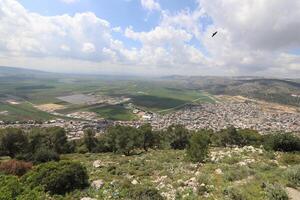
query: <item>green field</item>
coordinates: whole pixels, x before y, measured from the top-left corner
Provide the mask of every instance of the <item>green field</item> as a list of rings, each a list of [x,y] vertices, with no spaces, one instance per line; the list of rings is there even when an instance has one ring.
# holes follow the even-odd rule
[[[199,90],[192,90],[186,89],[175,83],[166,81],[162,81],[158,79],[144,80],[136,78],[127,78],[95,76],[82,76],[41,73],[26,76],[18,75],[16,71],[13,75],[6,77],[1,77],[0,82],[0,102],[4,102],[0,106],[1,110],[9,111],[9,116],[0,115],[0,119],[18,120],[39,119],[47,119],[51,117],[48,113],[41,111],[37,111],[31,104],[38,105],[50,103],[60,104],[67,107],[59,112],[67,114],[78,111],[92,111],[98,113],[100,117],[117,120],[129,120],[136,119],[131,110],[127,110],[122,106],[104,106],[95,105],[91,106],[81,105],[74,105],[61,101],[57,97],[75,94],[87,94],[92,93],[101,95],[116,96],[125,96],[131,98],[130,102],[140,108],[145,110],[163,113],[170,112],[179,108],[188,103],[199,103],[208,102],[212,103],[215,101],[209,95]],[[8,99],[13,99],[23,103],[20,105],[11,105],[4,103]]]
[[[88,111],[94,112],[98,114],[98,116],[106,119],[113,120],[119,120],[124,121],[137,119],[137,118],[131,111],[124,108],[123,106],[119,105],[104,105],[106,106],[101,106],[89,108]]]
[[[13,105],[0,103],[0,112],[3,111],[8,111],[8,114],[6,115],[0,115],[0,120],[18,121],[29,120],[47,120],[52,118],[53,116],[45,112],[41,111],[38,110],[28,103],[24,103],[17,105]]]

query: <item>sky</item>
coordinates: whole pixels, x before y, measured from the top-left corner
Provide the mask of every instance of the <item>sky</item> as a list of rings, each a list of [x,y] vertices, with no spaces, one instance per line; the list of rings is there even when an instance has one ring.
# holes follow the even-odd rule
[[[300,78],[300,1],[294,0],[146,0],[0,0],[0,66],[21,67],[56,72],[152,76],[175,75],[249,76],[266,76]],[[210,37],[215,31],[219,31],[215,37]]]

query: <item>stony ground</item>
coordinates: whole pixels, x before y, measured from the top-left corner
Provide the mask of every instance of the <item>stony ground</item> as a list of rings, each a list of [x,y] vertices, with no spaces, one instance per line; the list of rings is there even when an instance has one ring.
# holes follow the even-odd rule
[[[292,186],[285,174],[286,171],[294,165],[300,164],[300,154],[277,153],[267,152],[260,148],[255,148],[250,146],[242,148],[211,148],[210,155],[205,163],[192,163],[186,160],[185,151],[165,150],[149,151],[149,152],[127,157],[119,155],[109,154],[87,154],[83,155],[77,154],[67,155],[63,156],[63,159],[77,160],[86,166],[90,175],[91,187],[84,191],[78,191],[71,194],[67,195],[66,199],[127,199],[126,195],[130,186],[141,186],[147,188],[156,188],[163,197],[168,200],[179,199],[186,199],[190,200],[203,199],[247,199],[252,200],[267,199],[268,194],[264,186],[275,183],[288,192],[291,198],[295,199],[299,193],[297,187]]]

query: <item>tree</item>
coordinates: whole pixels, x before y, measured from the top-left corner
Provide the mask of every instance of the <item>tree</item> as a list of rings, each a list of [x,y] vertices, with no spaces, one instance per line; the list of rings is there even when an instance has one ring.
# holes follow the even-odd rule
[[[241,136],[238,132],[234,126],[230,126],[229,128],[222,130],[219,132],[220,142],[222,146],[227,146],[227,145],[231,146],[232,145],[236,145],[241,146],[242,141],[242,137]]]
[[[197,132],[193,134],[191,138],[189,140],[188,146],[186,152],[189,159],[193,162],[203,162],[208,155],[210,140],[209,134],[205,131],[200,131],[202,132]]]
[[[62,153],[69,153],[69,145],[67,139],[66,133],[64,129],[59,127],[54,127],[46,129],[46,131],[48,135],[50,143],[50,148],[54,149],[57,153],[61,154]]]
[[[138,131],[138,130],[132,127],[126,126],[122,126],[124,127],[117,127],[121,129],[120,131],[121,133],[122,134],[118,134],[116,140],[116,146],[119,152],[122,152],[124,155],[129,156],[135,148],[139,147],[142,141],[140,140],[143,139],[139,136],[141,136]]]
[[[41,149],[37,149],[34,153],[32,157],[33,157],[32,159],[35,164],[48,162],[51,161],[59,161],[60,159],[60,157],[58,153],[57,153],[53,150],[45,148],[39,148]]]
[[[166,133],[169,138],[170,142],[170,146],[174,149],[185,149],[188,143],[188,141],[189,131],[182,125],[173,125],[169,126]]]
[[[83,140],[85,145],[89,152],[91,152],[96,148],[97,144],[97,139],[95,137],[95,132],[94,134],[93,130],[89,129],[84,131],[84,136]]]
[[[241,137],[241,141],[240,145],[243,146],[249,145],[258,146],[262,144],[263,137],[255,130],[245,129],[241,129],[243,130],[239,130],[238,133]]]
[[[148,148],[153,148],[155,145],[156,139],[154,134],[152,130],[152,126],[149,124],[145,124],[143,125],[139,128],[139,132],[140,131],[143,138],[142,147],[145,151],[148,151]]]
[[[28,143],[27,138],[21,129],[12,128],[9,128],[2,130],[0,134],[0,148],[3,153],[4,154],[9,156],[12,158],[13,158],[18,154],[23,153],[26,148]]]
[[[107,131],[106,138],[107,136],[107,142],[108,146],[112,149],[113,152],[118,152],[122,153],[127,156],[131,154],[133,150],[141,146],[142,140],[142,138],[140,132],[135,128],[128,126],[118,126],[120,125],[112,127]]]
[[[291,133],[286,133],[280,134],[282,133],[276,133],[278,134],[269,135],[265,136],[265,140],[264,145],[266,149],[274,150],[274,151],[293,152],[300,151],[300,138],[296,136]]]

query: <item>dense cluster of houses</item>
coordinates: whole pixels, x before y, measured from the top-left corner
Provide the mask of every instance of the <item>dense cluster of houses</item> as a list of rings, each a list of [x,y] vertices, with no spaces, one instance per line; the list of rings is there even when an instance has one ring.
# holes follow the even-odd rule
[[[116,125],[133,126],[138,127],[145,123],[150,123],[155,130],[165,129],[172,124],[181,124],[190,130],[209,129],[216,131],[226,128],[232,125],[236,127],[245,129],[247,128],[256,130],[262,133],[281,131],[286,132],[295,132],[300,133],[300,112],[283,112],[267,110],[261,107],[261,105],[251,102],[224,102],[215,104],[188,105],[180,110],[164,115],[160,115],[152,113],[148,113],[141,110],[136,109],[138,113],[148,116],[148,118],[141,118],[135,121],[114,121],[102,119],[98,119],[89,113],[77,113],[81,119],[84,115],[85,120],[77,120],[57,119],[44,122],[29,121],[25,122],[14,122],[6,123],[0,120],[0,128],[12,127],[21,128],[28,131],[34,127],[52,127],[56,126],[64,128],[67,131],[69,139],[77,139],[82,137],[85,129],[93,129],[99,134],[103,133],[109,126]],[[71,116],[76,118],[76,116]]]
[[[247,128],[256,130],[263,133],[278,131],[291,132],[300,132],[300,113],[274,112],[264,109],[260,105],[250,102],[234,102],[236,103],[229,102],[225,103],[210,104],[194,105],[190,105],[176,112],[155,118],[150,122],[155,129],[163,129],[172,124],[181,124],[192,130],[203,129],[210,129],[217,131],[232,125],[236,127],[245,129]]]

